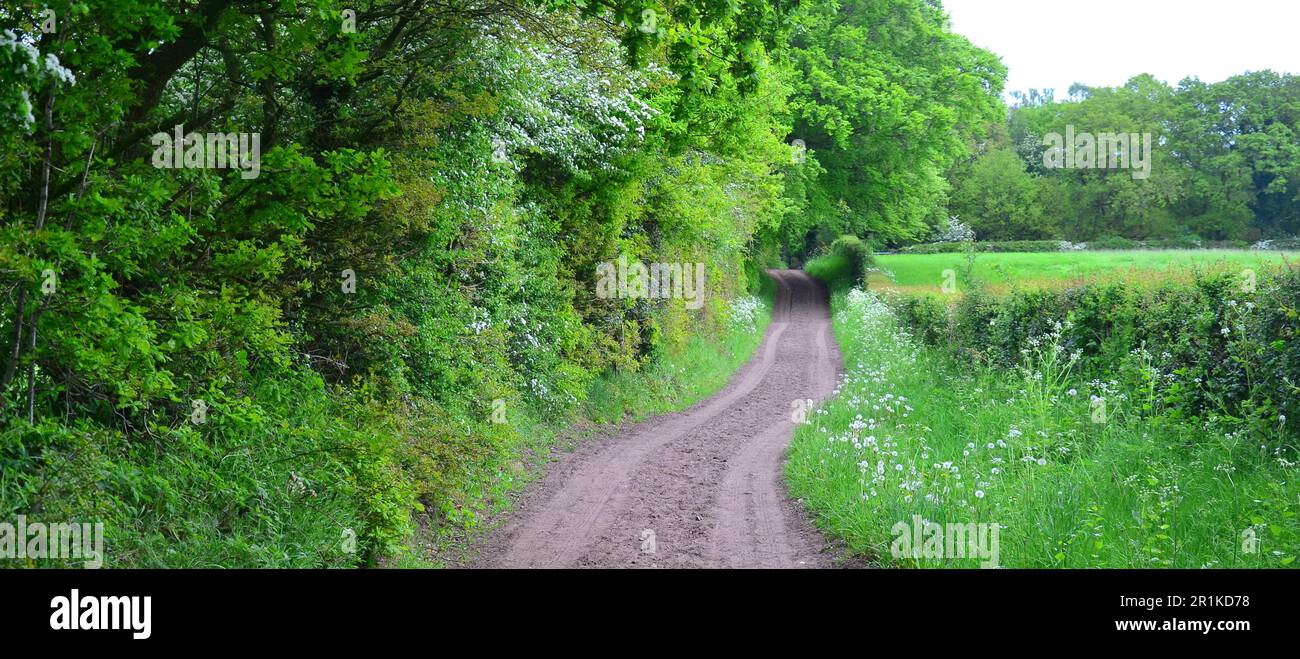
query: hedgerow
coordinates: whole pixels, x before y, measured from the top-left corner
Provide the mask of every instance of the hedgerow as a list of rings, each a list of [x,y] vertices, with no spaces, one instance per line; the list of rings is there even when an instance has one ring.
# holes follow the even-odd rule
[[[1083,373],[1100,378],[1122,373],[1151,395],[1143,404],[1143,413],[1190,420],[1231,420],[1259,431],[1272,443],[1295,437],[1300,401],[1300,340],[1300,271],[1290,266],[1259,272],[1198,274],[1191,286],[1172,282],[1152,289],[1124,283],[1088,284],[1057,290],[1018,291],[996,297],[974,286],[949,308],[935,298],[894,296],[890,303],[901,320],[928,344],[947,348],[966,358],[990,365],[1012,367],[1021,362],[1029,341],[1059,323],[1068,325],[1062,336],[1063,349],[1080,354]]]

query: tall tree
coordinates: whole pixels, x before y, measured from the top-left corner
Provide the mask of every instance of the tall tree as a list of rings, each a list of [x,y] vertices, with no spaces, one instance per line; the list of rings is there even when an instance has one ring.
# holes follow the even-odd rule
[[[987,122],[1004,116],[1000,97],[1006,71],[998,58],[950,31],[948,20],[939,3],[917,0],[816,0],[802,5],[793,28],[789,54],[794,71],[793,86],[794,138],[802,139],[826,172],[812,194],[813,222],[829,225],[834,231],[871,235],[887,242],[919,237],[929,232],[942,210],[947,186],[941,174],[966,151],[969,138]]]

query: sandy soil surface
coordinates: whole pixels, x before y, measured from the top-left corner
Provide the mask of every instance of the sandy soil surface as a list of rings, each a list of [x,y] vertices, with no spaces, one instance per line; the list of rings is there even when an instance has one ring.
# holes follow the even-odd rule
[[[798,568],[828,566],[833,558],[822,536],[807,523],[805,514],[788,498],[781,473],[794,425],[792,414],[794,400],[821,399],[833,391],[839,369],[839,353],[831,332],[826,288],[800,271],[770,271],[778,286],[773,318],[763,342],[753,357],[719,393],[687,410],[628,425],[607,440],[588,442],[552,465],[547,474],[522,497],[513,513],[486,538],[473,567],[677,567]]]

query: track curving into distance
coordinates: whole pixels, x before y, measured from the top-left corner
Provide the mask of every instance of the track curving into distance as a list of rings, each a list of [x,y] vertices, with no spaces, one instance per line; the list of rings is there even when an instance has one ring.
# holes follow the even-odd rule
[[[831,329],[825,286],[799,271],[772,271],[778,289],[771,324],[755,355],[720,392],[686,410],[626,426],[610,439],[588,442],[553,465],[547,475],[526,494],[510,517],[486,539],[475,567],[708,567],[775,568],[822,567],[830,564],[824,541],[787,495],[781,473],[787,447],[795,427],[792,421],[793,400],[822,399],[834,390],[840,362]],[[654,531],[654,553],[643,552],[643,533]]]

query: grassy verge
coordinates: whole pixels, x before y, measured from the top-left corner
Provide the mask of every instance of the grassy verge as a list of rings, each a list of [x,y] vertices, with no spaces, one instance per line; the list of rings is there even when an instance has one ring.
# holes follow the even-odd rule
[[[776,287],[770,278],[764,276],[759,294],[742,313],[743,318],[731,324],[726,332],[720,335],[694,334],[679,353],[663,355],[644,370],[611,372],[598,379],[591,388],[584,413],[588,420],[598,423],[616,423],[626,419],[635,420],[688,407],[717,391],[728,382],[736,370],[748,360],[760,343],[770,321]]]
[[[914,340],[879,296],[841,289],[834,297],[835,330],[849,372],[837,395],[796,433],[786,474],[793,494],[805,500],[821,529],[844,540],[851,550],[883,565],[909,567],[976,567],[983,559],[898,551],[899,522],[913,525],[914,516],[940,524],[998,524],[998,564],[1007,567],[1293,567],[1300,538],[1300,479],[1293,450],[1263,448],[1261,438],[1229,426],[1140,416],[1144,392],[1124,390],[1116,381],[1079,382],[1072,357],[1058,350],[1060,330],[1040,336],[1019,370],[976,366]]]
[[[460,553],[512,507],[512,495],[544,472],[543,468],[556,452],[572,450],[580,440],[609,430],[612,425],[687,408],[721,389],[740,366],[747,362],[761,343],[771,318],[776,286],[770,278],[763,275],[757,295],[732,302],[732,320],[720,334],[698,333],[691,335],[679,351],[663,353],[639,371],[608,372],[593,383],[577,417],[556,420],[529,409],[507,416],[516,429],[517,442],[508,446],[474,480],[468,501],[455,524],[423,532],[420,541],[431,561],[419,556],[408,556],[393,563],[400,567],[436,567],[463,559]]]

